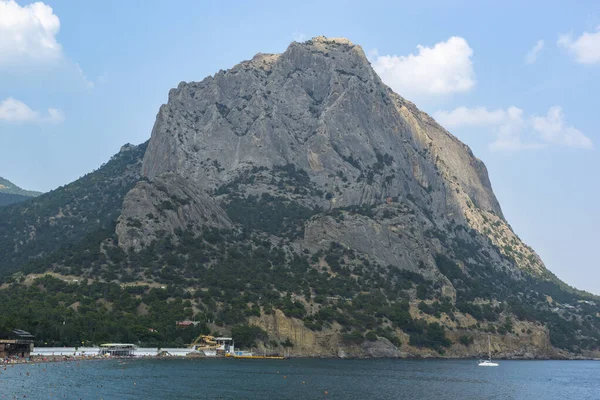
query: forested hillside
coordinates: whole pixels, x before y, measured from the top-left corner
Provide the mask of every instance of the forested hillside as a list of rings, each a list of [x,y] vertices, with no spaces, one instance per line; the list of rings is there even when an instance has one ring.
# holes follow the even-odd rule
[[[73,183],[61,187],[26,202],[0,208],[0,273],[5,276],[9,273],[16,271],[30,260],[53,252],[72,243],[78,242],[88,234],[95,231],[114,227],[115,222],[120,213],[121,206],[124,196],[140,178],[141,163],[147,144],[136,146],[127,146],[99,169],[86,175]]]

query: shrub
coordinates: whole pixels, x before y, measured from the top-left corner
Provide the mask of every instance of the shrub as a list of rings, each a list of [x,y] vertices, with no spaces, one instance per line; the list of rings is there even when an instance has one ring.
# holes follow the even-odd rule
[[[258,326],[242,325],[241,326],[232,327],[232,337],[234,340],[237,347],[242,348],[249,348],[255,346],[257,340],[266,341],[268,337],[267,332]]]
[[[459,337],[459,342],[466,346],[470,346],[474,341],[473,337],[467,335],[463,335]]]
[[[347,343],[355,344],[359,344],[363,343],[365,338],[364,337],[359,331],[355,329],[352,332],[348,333],[342,335],[342,340]]]

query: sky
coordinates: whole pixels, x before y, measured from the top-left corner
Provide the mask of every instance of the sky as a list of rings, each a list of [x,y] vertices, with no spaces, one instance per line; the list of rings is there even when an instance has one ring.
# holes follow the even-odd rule
[[[281,53],[293,41],[303,41],[315,36],[346,37],[363,47],[376,71],[390,87],[428,113],[469,146],[487,166],[492,184],[508,221],[519,236],[539,253],[549,269],[569,284],[600,295],[600,265],[595,246],[600,245],[600,179],[598,94],[600,90],[600,3],[594,0],[564,1],[377,1],[230,1],[226,3],[195,0],[144,1],[138,0],[46,0],[39,2],[0,0],[0,175],[26,189],[47,191],[68,183],[101,166],[126,143],[140,144],[149,138],[159,106],[167,100],[168,91],[182,81],[197,81],[259,53]]]

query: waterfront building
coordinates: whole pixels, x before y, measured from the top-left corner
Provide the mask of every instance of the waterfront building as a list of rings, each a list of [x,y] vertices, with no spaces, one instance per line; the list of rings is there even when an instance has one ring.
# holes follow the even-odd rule
[[[118,356],[122,357],[129,356],[134,356],[137,346],[133,344],[119,343],[108,343],[102,344],[100,346],[99,354],[102,355]]]
[[[34,346],[34,336],[28,332],[19,329],[15,329],[8,332],[0,332],[0,358],[10,358],[12,357],[29,358]]]

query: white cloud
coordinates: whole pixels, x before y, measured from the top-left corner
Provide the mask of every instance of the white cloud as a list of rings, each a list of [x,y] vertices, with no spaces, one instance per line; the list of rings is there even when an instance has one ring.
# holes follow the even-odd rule
[[[525,59],[525,64],[532,64],[536,62],[540,52],[543,50],[544,46],[544,42],[543,40],[539,40],[531,50],[526,54]]]
[[[496,138],[489,146],[490,150],[495,151],[511,151],[537,149],[546,147],[546,144],[536,141],[532,141],[529,137],[526,142],[522,139],[523,132],[527,127],[527,122],[523,116],[523,110],[513,106],[510,106],[505,113],[506,117],[497,127]]]
[[[489,110],[484,107],[477,107],[473,108],[459,107],[452,111],[439,111],[434,114],[435,119],[442,125],[450,128],[471,127],[486,127],[494,133],[495,139],[489,146],[492,151],[508,150],[512,151],[516,150],[537,149],[553,145],[560,145],[569,147],[590,149],[594,148],[592,141],[580,131],[573,127],[566,124],[561,107],[555,106],[549,109],[545,117],[533,116],[525,117],[522,109],[512,106],[505,110],[503,109]]]
[[[79,64],[69,59],[63,52],[62,47],[57,38],[61,25],[60,20],[51,7],[42,2],[37,2],[22,6],[13,0],[0,0],[0,86],[4,80],[13,83],[20,80],[26,80],[29,84],[34,78],[43,79],[50,82],[43,88],[52,87],[52,81],[68,81],[78,87],[89,89],[94,88],[94,82],[88,79]],[[66,86],[61,82],[60,86],[63,90]]]
[[[561,107],[555,106],[549,109],[546,116],[539,117],[535,115],[532,119],[533,129],[539,133],[544,141],[548,143],[563,145],[578,148],[586,148],[590,149],[594,147],[590,138],[586,136],[579,130],[571,126],[566,125]]]
[[[91,89],[95,86],[94,82],[89,80],[82,69],[78,63],[75,63],[75,67],[78,74],[84,84],[86,88]]]
[[[41,114],[38,112],[31,109],[28,105],[21,101],[12,98],[8,98],[0,102],[0,122],[2,121],[10,123],[47,123],[58,124],[64,122],[65,117],[63,112],[61,110],[53,108],[49,108],[46,115]]]
[[[399,94],[406,97],[436,96],[468,91],[476,85],[475,74],[471,58],[473,51],[463,37],[451,37],[447,41],[437,43],[433,47],[417,46],[418,54],[410,54],[406,56],[386,55],[379,55],[377,50],[373,50],[372,65],[383,81]]]
[[[56,38],[60,28],[59,18],[54,14],[52,8],[42,2],[38,2],[22,7],[13,0],[0,0],[0,66],[14,66],[56,62],[62,58],[62,49]]]
[[[48,111],[48,116],[47,120],[52,123],[57,124],[64,122],[65,118],[64,114],[61,110],[53,108],[49,108]]]
[[[484,107],[466,108],[468,107],[459,107],[452,111],[439,111],[435,113],[435,119],[442,125],[446,127],[469,126],[477,126],[495,124],[502,122],[506,117],[506,111],[501,109],[493,110],[488,110]]]
[[[463,107],[459,107],[450,112],[446,111],[439,111],[434,114],[435,119],[442,125],[449,128],[472,127],[490,127],[494,129],[496,136],[494,142],[490,144],[490,149],[494,151],[501,150],[517,150],[535,148],[540,146],[533,143],[523,143],[521,137],[521,133],[526,124],[523,114],[523,110],[513,106],[506,109],[501,109],[489,110],[484,107],[477,107],[471,108]]]
[[[31,122],[36,120],[38,116],[31,108],[24,103],[18,100],[12,98],[8,98],[0,103],[0,120],[8,122]]]
[[[556,45],[564,48],[573,55],[576,61],[583,64],[596,64],[600,63],[600,26],[598,26],[595,33],[585,32],[580,36],[574,40],[572,34],[560,35]]]

